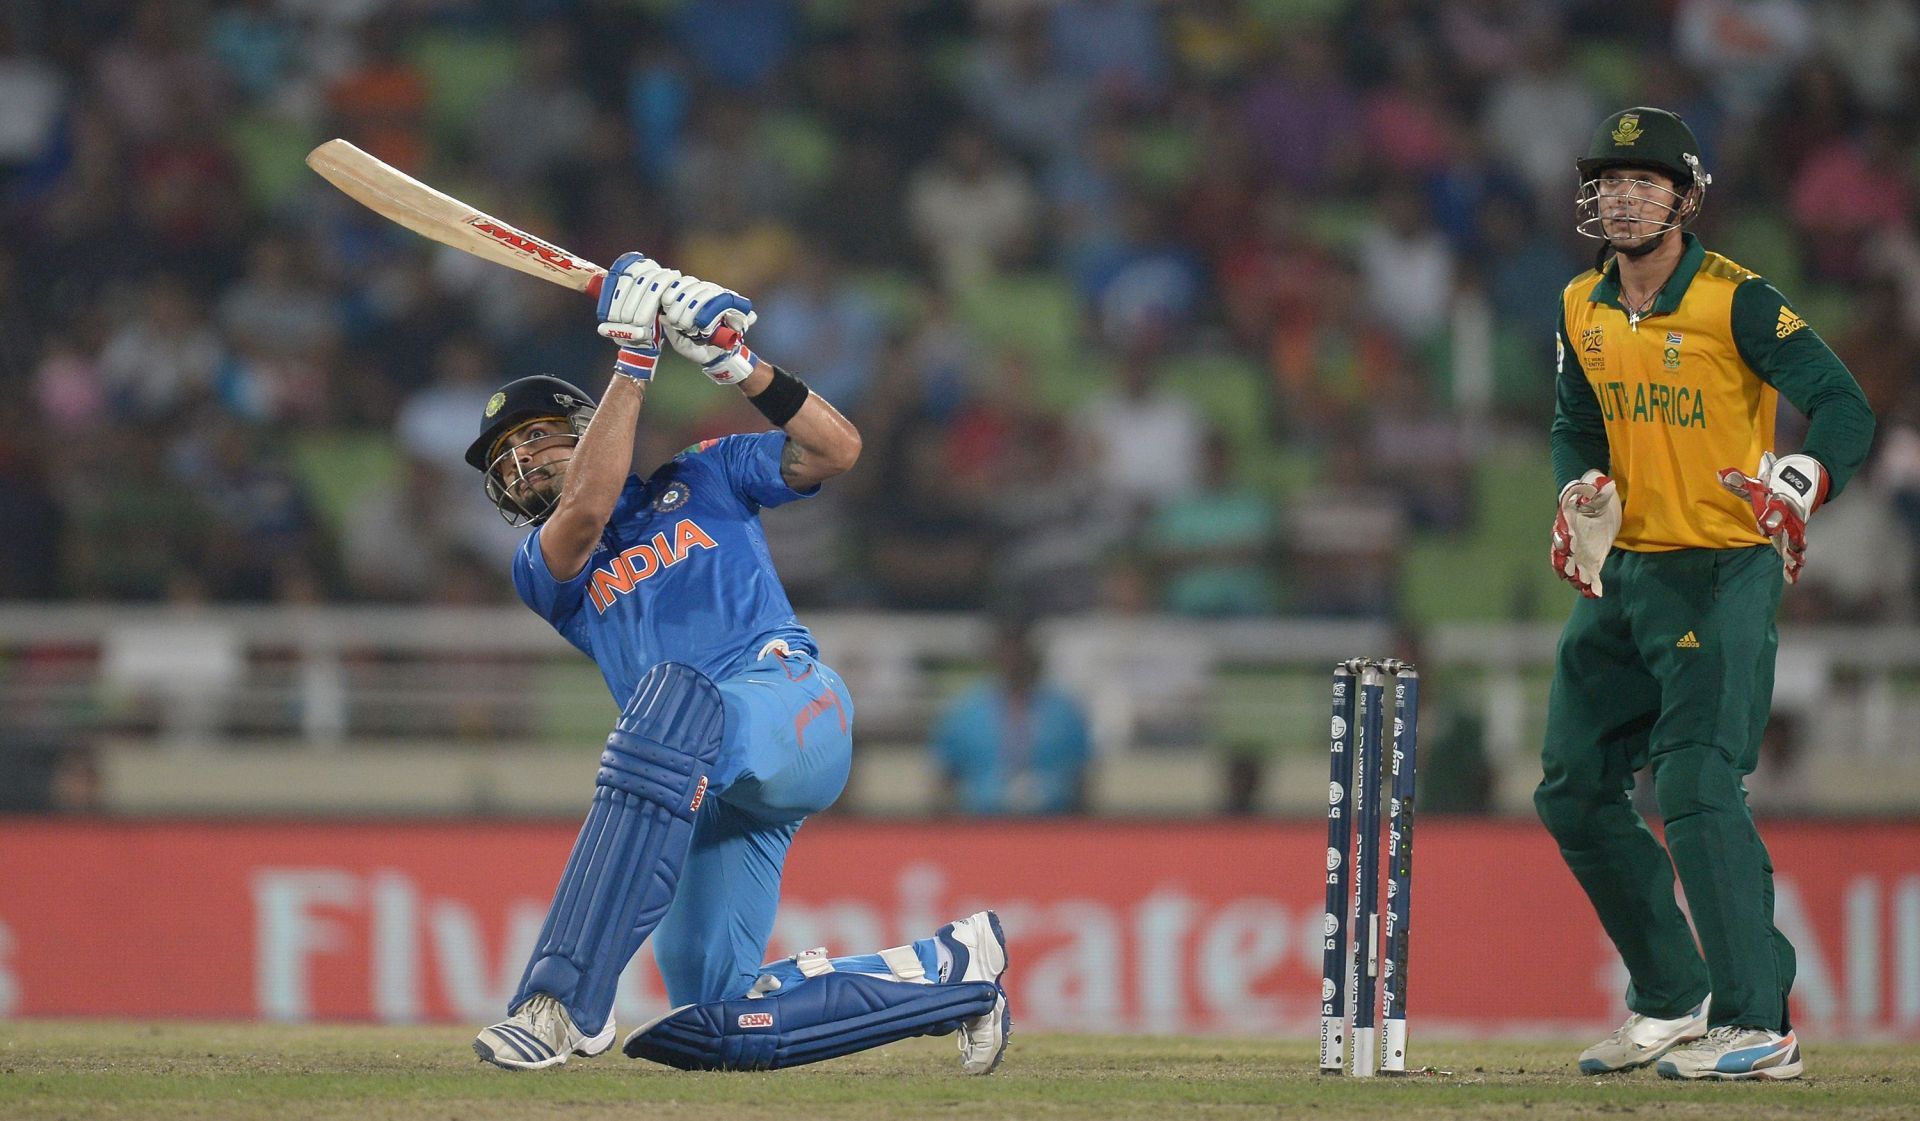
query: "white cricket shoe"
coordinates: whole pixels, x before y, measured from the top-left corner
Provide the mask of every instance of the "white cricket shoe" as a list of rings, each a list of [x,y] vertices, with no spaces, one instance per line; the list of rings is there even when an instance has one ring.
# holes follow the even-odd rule
[[[481,1060],[512,1070],[533,1070],[563,1064],[572,1056],[592,1057],[606,1051],[612,1044],[616,1028],[611,1018],[600,1033],[590,1038],[577,1028],[564,1008],[554,997],[538,993],[529,999],[513,1016],[480,1032],[473,1043],[473,1049]]]
[[[1715,1028],[1690,1045],[1671,1051],[1657,1063],[1656,1070],[1663,1077],[1677,1079],[1745,1080],[1750,1079],[1785,1080],[1799,1077],[1804,1070],[1796,1033],[1790,1031],[1784,1034],[1766,1029],[1728,1025]]]
[[[941,927],[935,937],[951,953],[952,963],[942,983],[982,981],[994,984],[998,994],[991,1011],[963,1022],[958,1033],[964,1072],[980,1076],[993,1072],[1002,1062],[1012,1030],[1007,997],[999,982],[1007,967],[1006,939],[1000,922],[994,911],[985,910]]]
[[[1582,1073],[1593,1074],[1609,1073],[1636,1069],[1654,1062],[1673,1049],[1707,1034],[1710,996],[1686,1015],[1675,1019],[1659,1019],[1635,1013],[1630,1015],[1622,1026],[1609,1036],[1581,1053],[1578,1065]]]

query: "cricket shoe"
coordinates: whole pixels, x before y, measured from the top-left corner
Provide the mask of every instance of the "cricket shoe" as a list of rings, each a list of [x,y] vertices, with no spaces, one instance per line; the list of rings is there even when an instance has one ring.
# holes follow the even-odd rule
[[[947,950],[952,962],[943,972],[942,983],[985,982],[995,985],[996,997],[992,1010],[962,1022],[958,1034],[964,1072],[980,1076],[991,1073],[1001,1064],[1012,1032],[1008,1000],[1000,981],[1007,967],[1006,939],[1000,922],[994,911],[985,910],[941,927],[934,937]]]
[[[1781,1033],[1765,1029],[1727,1025],[1715,1028],[1693,1043],[1670,1052],[1657,1063],[1656,1070],[1663,1077],[1677,1079],[1745,1080],[1750,1079],[1785,1080],[1800,1077],[1804,1068],[1796,1034],[1792,1031]]]
[[[473,1042],[473,1049],[481,1060],[512,1070],[533,1070],[563,1064],[572,1056],[591,1057],[606,1051],[612,1044],[616,1028],[611,1018],[600,1033],[590,1038],[577,1028],[564,1008],[555,998],[545,994],[535,994],[510,1018],[481,1031]]]
[[[1685,1016],[1674,1019],[1659,1019],[1635,1013],[1629,1016],[1623,1025],[1608,1037],[1583,1051],[1579,1058],[1579,1070],[1586,1074],[1602,1074],[1636,1069],[1654,1062],[1673,1049],[1707,1034],[1710,996]]]

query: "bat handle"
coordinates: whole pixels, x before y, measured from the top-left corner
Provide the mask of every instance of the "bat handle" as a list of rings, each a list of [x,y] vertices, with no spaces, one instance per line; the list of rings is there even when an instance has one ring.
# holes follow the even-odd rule
[[[729,350],[740,341],[740,333],[728,326],[723,325],[715,329],[707,341],[711,344]],[[590,278],[584,290],[588,297],[597,301],[602,291],[607,274],[603,271]]]

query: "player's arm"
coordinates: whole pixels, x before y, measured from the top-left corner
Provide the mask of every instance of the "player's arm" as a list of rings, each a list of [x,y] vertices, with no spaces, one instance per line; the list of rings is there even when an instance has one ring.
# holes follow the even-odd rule
[[[781,460],[781,479],[795,491],[805,491],[853,467],[863,447],[858,430],[829,402],[793,376],[762,360],[741,387],[750,402],[786,433],[788,438]],[[793,409],[784,422],[776,419]]]
[[[1762,278],[1744,281],[1735,292],[1732,308],[1732,332],[1741,357],[1756,375],[1773,386],[1808,418],[1808,429],[1800,454],[1818,463],[1821,477],[1816,493],[1810,496],[1808,512],[1840,492],[1865,461],[1877,421],[1855,378],[1820,336],[1790,306],[1782,295]]]
[[[1742,283],[1735,291],[1731,315],[1732,335],[1744,363],[1808,416],[1809,426],[1802,452],[1776,457],[1772,450],[1764,451],[1755,475],[1747,474],[1744,463],[1720,469],[1720,482],[1750,504],[1758,528],[1769,537],[1782,558],[1785,580],[1795,583],[1806,559],[1806,519],[1841,489],[1866,459],[1875,425],[1874,416],[1862,390],[1841,361],[1771,285],[1755,277]]]
[[[1575,356],[1565,329],[1564,311],[1556,331],[1556,409],[1550,437],[1552,465],[1559,488],[1555,518],[1550,536],[1550,563],[1557,574],[1590,599],[1604,596],[1602,570],[1623,519],[1615,481],[1608,476],[1610,456],[1602,412],[1581,361]]]
[[[1550,433],[1551,458],[1557,487],[1563,489],[1592,470],[1610,472],[1610,453],[1604,421],[1598,400],[1567,335],[1563,314],[1556,331],[1556,407]]]
[[[579,574],[591,557],[631,472],[636,426],[648,384],[658,363],[663,335],[659,312],[662,291],[680,275],[637,253],[627,253],[615,262],[600,296],[598,333],[620,345],[613,377],[569,463],[561,497],[541,531],[540,544],[548,568],[556,579],[567,580]]]
[[[752,353],[741,336],[725,347],[715,344],[714,333],[724,325],[742,336],[757,318],[749,300],[716,284],[685,276],[672,285],[662,310],[673,348],[698,364],[716,384],[737,386],[760,413],[788,435],[780,469],[784,483],[801,492],[853,467],[863,446],[857,429],[828,402],[799,379]]]

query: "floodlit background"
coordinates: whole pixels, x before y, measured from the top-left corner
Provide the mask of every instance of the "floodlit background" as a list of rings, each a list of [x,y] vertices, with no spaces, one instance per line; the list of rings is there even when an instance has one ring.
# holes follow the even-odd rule
[[[545,371],[600,391],[611,359],[580,296],[433,245],[351,203],[300,164],[312,145],[336,135],[596,262],[635,247],[756,299],[755,348],[800,373],[862,427],[868,451],[856,471],[765,521],[789,594],[858,702],[856,774],[844,802],[801,835],[777,948],[871,949],[984,901],[1023,915],[1036,1026],[1304,1032],[1314,1008],[1329,665],[1340,657],[1399,654],[1423,667],[1421,810],[1432,846],[1415,907],[1437,1020],[1477,1032],[1524,1020],[1584,1027],[1616,1016],[1621,978],[1530,808],[1553,642],[1574,594],[1547,570],[1555,294],[1593,255],[1572,230],[1573,160],[1605,113],[1639,103],[1678,109],[1699,134],[1714,181],[1698,231],[1708,245],[1774,280],[1851,367],[1882,419],[1873,457],[1840,501],[1814,519],[1806,578],[1786,595],[1775,716],[1752,794],[1783,873],[1782,922],[1803,946],[1799,1013],[1839,1034],[1920,1035],[1920,633],[1914,629],[1920,474],[1919,16],[1904,0],[1589,2],[998,0],[258,0],[230,3],[72,1],[0,5],[0,800],[0,827],[0,1013],[486,1019],[518,972],[616,710],[595,669],[516,603],[505,574],[515,540],[459,457],[498,382]],[[1070,718],[1034,775],[1005,785],[959,782],[984,688],[1034,664]],[[765,426],[752,409],[672,357],[646,403],[636,467],[648,469],[696,439]],[[1538,968],[1523,981],[1481,978],[1486,899],[1510,900]],[[964,837],[992,838],[989,866],[951,867]],[[658,982],[639,975],[624,1007],[645,1010]],[[528,855],[476,876],[505,847]],[[1785,409],[1783,451],[1805,425]]]

